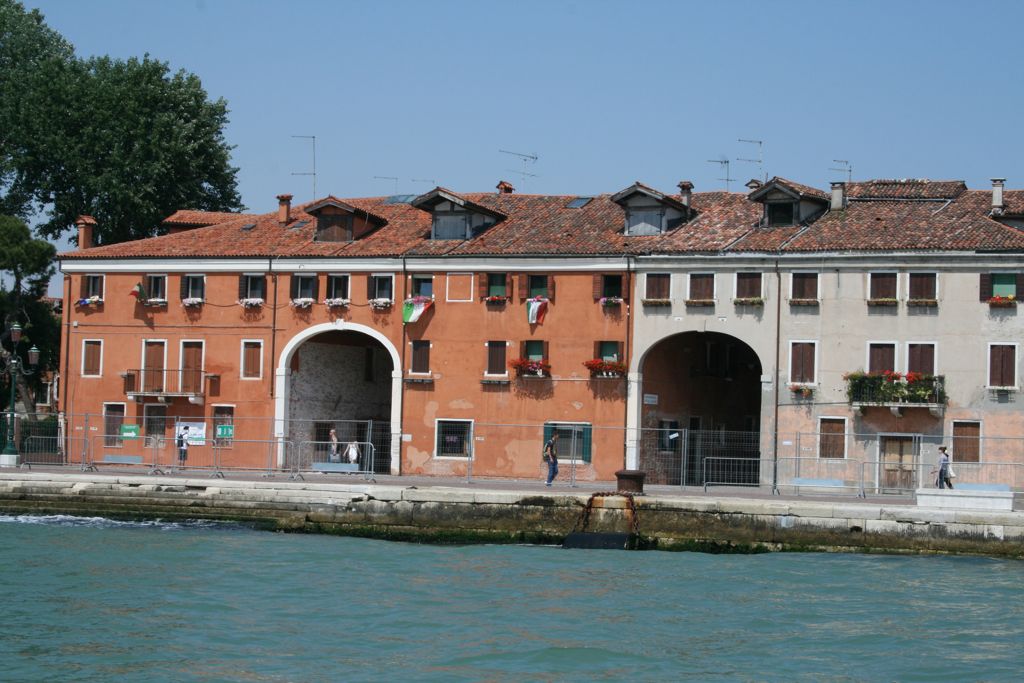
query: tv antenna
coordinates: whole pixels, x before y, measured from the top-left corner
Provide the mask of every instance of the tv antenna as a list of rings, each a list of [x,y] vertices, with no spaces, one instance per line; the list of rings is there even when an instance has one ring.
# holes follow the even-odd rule
[[[506,169],[509,172],[515,173],[524,178],[533,177],[540,177],[536,174],[530,173],[526,170],[529,164],[535,164],[539,158],[538,154],[532,153],[531,154],[499,149],[498,152],[517,157],[522,161],[523,167],[521,171]]]
[[[436,187],[438,186],[437,180],[432,178],[425,178],[421,179],[411,179],[411,182],[420,182],[427,183],[431,184]]]
[[[398,193],[398,188],[399,178],[391,176],[383,176],[375,175],[372,179],[386,180],[390,180],[394,182],[394,194],[397,195]]]
[[[297,176],[312,176],[312,191],[313,189],[312,199],[317,199],[316,164],[316,135],[291,135],[292,138],[307,139],[311,140],[312,144],[312,172],[294,172],[290,175]]]
[[[724,159],[710,160],[706,160],[710,163],[716,163],[721,165],[724,169],[725,177],[716,179],[726,182],[726,192],[730,191],[730,184],[733,180],[730,175],[730,162],[728,158],[722,158]]]
[[[759,175],[763,175],[764,182],[767,182],[767,173],[763,167],[763,149],[764,143],[762,140],[748,139],[738,139],[738,142],[750,144],[756,144],[758,147],[758,152],[757,159],[747,158],[738,158],[735,160],[757,164],[759,171]]]
[[[535,178],[542,177],[538,174],[532,173],[524,171],[520,171],[513,169],[505,169],[505,171],[511,173],[519,175],[525,178],[528,177]]]
[[[837,168],[831,167],[827,170],[830,170],[840,172],[845,172],[847,175],[847,183],[852,182],[852,166],[848,160],[833,159],[833,163],[842,164],[844,168]]]

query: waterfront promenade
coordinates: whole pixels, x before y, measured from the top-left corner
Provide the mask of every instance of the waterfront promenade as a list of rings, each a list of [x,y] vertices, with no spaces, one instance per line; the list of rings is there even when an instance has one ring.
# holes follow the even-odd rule
[[[578,525],[591,493],[615,491],[613,482],[559,482],[547,489],[540,480],[515,480],[378,476],[374,483],[352,475],[314,474],[295,481],[282,474],[270,478],[256,473],[232,473],[229,479],[211,478],[205,472],[150,475],[126,468],[87,472],[70,471],[66,468],[0,470],[0,512],[173,519],[196,518],[250,522],[264,528],[430,542],[558,543]],[[865,552],[955,552],[1024,558],[1024,511],[951,510],[919,507],[911,496],[857,498],[852,495],[772,495],[768,488],[711,489],[651,486],[635,499],[635,517],[626,499],[615,495],[595,499],[587,531],[637,531],[644,547],[725,552],[758,552],[768,550],[843,550]]]

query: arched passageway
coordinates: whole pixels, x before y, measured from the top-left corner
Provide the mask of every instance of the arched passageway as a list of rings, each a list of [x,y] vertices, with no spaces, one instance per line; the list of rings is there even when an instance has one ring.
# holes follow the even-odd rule
[[[759,477],[762,366],[755,351],[743,341],[729,335],[713,332],[685,332],[664,339],[648,351],[641,364],[643,398],[640,409],[639,467],[647,472],[648,481],[652,483],[696,485],[707,483],[757,485]]]

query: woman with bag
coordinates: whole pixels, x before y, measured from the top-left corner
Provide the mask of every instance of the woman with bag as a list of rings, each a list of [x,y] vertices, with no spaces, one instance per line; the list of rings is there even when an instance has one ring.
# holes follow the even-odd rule
[[[951,459],[945,446],[941,446],[938,448],[940,455],[938,462],[938,467],[937,486],[941,489],[947,488],[952,489],[954,488],[951,480],[956,476],[951,467]]]

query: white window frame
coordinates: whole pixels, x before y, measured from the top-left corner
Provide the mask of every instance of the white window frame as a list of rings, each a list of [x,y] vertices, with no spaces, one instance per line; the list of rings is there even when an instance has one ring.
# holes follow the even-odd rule
[[[351,273],[327,273],[325,298],[341,298],[351,300],[351,294],[352,278]],[[332,282],[331,278],[337,278],[342,277],[348,278],[344,281],[346,282],[345,291],[343,296],[337,296],[337,292],[331,292],[331,286]]]
[[[470,303],[475,301],[474,295],[477,285],[475,273],[469,272],[449,272],[445,274],[445,302],[463,302]],[[450,280],[452,275],[460,276],[464,276],[468,275],[470,279],[469,295],[469,299],[456,299],[450,298]]]
[[[747,271],[737,271],[733,273],[733,285],[732,289],[734,293],[734,298],[740,298],[738,290],[738,274],[758,274],[760,277],[759,298],[766,301],[768,297],[766,295],[764,277],[765,273],[762,271],[757,271],[749,270]]]
[[[557,427],[564,426],[568,426],[572,427],[577,426],[590,428],[591,434],[591,459],[589,463],[584,460],[582,454],[574,461],[578,464],[592,466],[596,459],[596,448],[594,436],[594,428],[593,423],[580,421],[558,420],[552,420],[550,421],[545,421],[542,426],[553,425]],[[565,456],[559,454],[559,459],[570,463],[574,462],[572,454]],[[559,448],[565,442],[560,438],[559,441]]]
[[[424,340],[411,340],[408,342],[409,348],[409,366],[407,372],[410,375],[420,377],[428,377],[432,376],[433,372],[429,367],[425,372],[414,372],[412,368],[414,356],[414,342],[422,341],[426,341],[428,345],[428,350],[432,351],[434,345],[432,341]]]
[[[423,280],[429,279],[431,283],[431,294],[430,296],[432,300],[436,300],[436,293],[434,287],[435,281],[436,279],[433,273],[411,273],[407,276],[410,296],[420,296],[414,291],[416,279]]]
[[[261,298],[266,301],[268,294],[268,286],[266,280],[266,273],[260,272],[245,272],[241,274],[246,278],[246,285],[245,298]],[[263,281],[264,291],[260,297],[254,297],[251,288],[253,278],[261,279]]]
[[[145,289],[148,299],[152,300],[155,299],[166,301],[168,300],[168,275],[165,273],[145,273]],[[151,281],[156,278],[161,278],[163,281],[163,296],[156,296],[155,297],[150,287]]]
[[[787,384],[795,384],[801,386],[817,386],[820,366],[820,344],[819,340],[813,339],[793,339],[788,341],[787,368]],[[814,374],[813,381],[809,382],[798,382],[793,379],[792,374],[792,346],[797,343],[809,343],[814,344]]]
[[[184,346],[186,342],[190,343],[194,343],[198,342],[201,346],[200,373],[200,383],[203,383],[203,374],[205,371],[205,355],[206,349],[205,340],[201,339],[181,339],[179,343],[179,362],[178,366],[179,374],[179,392],[183,392],[184,374]],[[200,388],[203,389],[202,385]]]
[[[100,285],[99,287],[100,291],[98,295],[100,299],[105,299],[105,275],[98,273],[86,273],[82,275],[83,279],[94,278],[99,278]],[[85,297],[95,296],[87,292]]]
[[[264,340],[260,339],[240,339],[240,346],[239,380],[243,381],[259,381],[263,379],[264,355]],[[244,373],[245,367],[244,363],[246,343],[257,343],[260,349],[259,368],[259,375],[255,377],[247,377]]]
[[[80,366],[80,376],[84,378],[94,378],[103,376],[104,356],[104,348],[105,344],[103,339],[89,338],[82,340]],[[99,361],[99,374],[93,375],[89,375],[85,374],[85,366],[84,366],[86,354],[85,350],[87,342],[99,342],[100,346]]]
[[[830,461],[839,460],[847,460],[849,452],[849,422],[847,417],[835,415],[819,415],[817,419],[818,423],[817,433],[818,437],[816,444],[817,458],[820,460]],[[823,433],[821,427],[823,419],[836,420],[843,420],[843,454],[841,458],[823,458],[821,454],[821,437]]]
[[[995,284],[993,276],[1000,275],[1009,275],[1016,276],[1017,271],[1002,269],[1004,270],[994,270],[988,271],[992,281],[993,292],[993,296],[999,296],[994,293]],[[1016,291],[1016,284],[1014,297],[1018,300],[1022,298],[1022,292]]]
[[[1006,390],[1017,390],[1019,387],[1019,380],[1020,372],[1019,343],[1006,341],[1004,342],[987,342],[985,388],[990,389],[997,390],[1001,389]],[[994,346],[1010,346],[1014,347],[1014,385],[994,386],[989,384],[991,377],[991,348]]]
[[[900,272],[897,270],[888,269],[890,270],[871,270],[866,273],[865,294],[865,300],[873,300],[871,287],[873,275],[895,275],[895,287],[894,298],[900,301],[902,290],[901,284],[903,279]]]
[[[644,281],[643,298],[647,298],[647,278],[651,275],[669,275],[668,299],[672,299],[672,295],[674,282],[674,274],[666,271],[653,271],[651,272],[644,273]]]
[[[939,347],[937,341],[919,340],[912,340],[906,342],[904,346],[905,352],[904,356],[903,369],[904,373],[909,372],[909,348],[911,344],[926,345],[931,345],[933,349],[933,375],[939,375]]]
[[[374,296],[370,298],[384,298],[377,296],[378,290],[376,278],[390,278],[391,282],[391,296],[387,299],[394,302],[396,293],[395,288],[395,273],[370,273],[370,277],[374,279]]]
[[[198,278],[201,280],[202,292],[202,297],[194,297],[190,287],[186,285],[186,298],[199,298],[205,302],[206,298],[206,275],[201,273],[186,273],[181,276],[186,279],[187,284],[191,278]]]
[[[311,298],[316,289],[318,274],[312,273],[293,273],[292,275],[296,280],[296,299],[300,299]],[[304,282],[312,283],[309,287],[309,296],[305,296],[301,290]]]
[[[40,385],[43,389],[44,401],[36,401],[36,406],[51,406],[52,404],[54,382],[52,381],[41,381]]]
[[[901,291],[905,300],[910,300],[910,279],[911,275],[930,274],[934,276],[935,286],[935,300],[937,301],[941,298],[940,287],[940,281],[939,272],[935,270],[927,270],[915,269],[906,272],[905,283],[905,291]]]
[[[464,461],[475,460],[475,419],[453,418],[434,418],[435,425],[433,437],[432,455],[434,459],[441,460]],[[439,425],[443,422],[449,423],[456,422],[470,423],[470,427],[468,440],[469,446],[469,454],[465,456],[443,455],[438,455],[438,441]]]
[[[128,424],[127,405],[125,402],[102,402],[101,414],[102,424],[100,439],[102,444],[102,448],[124,448],[124,440],[119,434],[111,435],[101,433],[106,431],[107,406],[120,406],[124,409],[122,415],[123,420],[122,424]],[[106,442],[108,437],[113,437],[117,439],[117,443],[112,445]]]
[[[509,354],[508,349],[512,346],[511,342],[506,340],[505,342],[506,350],[506,365],[503,373],[499,374],[492,374],[487,372],[487,363],[485,363],[484,378],[509,378],[509,370],[507,364]],[[489,340],[484,342],[484,347],[489,355],[489,342],[491,341],[500,342],[500,340]]]
[[[790,272],[790,276],[789,299],[795,299],[793,292],[796,274],[815,274],[816,289],[815,296],[812,300],[821,301],[821,272],[816,270],[794,270]]]
[[[870,364],[870,354],[872,345],[892,345],[894,351],[893,372],[899,372],[901,367],[899,352],[900,345],[898,341],[890,340],[869,340],[865,342],[865,358],[864,368],[865,372],[869,372]]]
[[[711,301],[717,301],[717,277],[715,271],[700,270],[702,271],[693,271],[687,273],[687,293],[686,300],[692,300],[691,292],[692,278],[695,275],[710,275],[712,278],[712,296]]]

